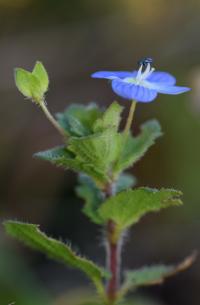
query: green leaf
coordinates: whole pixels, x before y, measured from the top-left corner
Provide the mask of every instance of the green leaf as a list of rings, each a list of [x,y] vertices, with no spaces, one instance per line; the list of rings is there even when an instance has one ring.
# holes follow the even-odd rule
[[[170,206],[174,206],[182,204],[181,200],[177,198],[183,193],[172,189],[163,189],[159,190],[147,188],[139,188],[139,189],[123,191],[105,201],[99,208],[99,213],[102,219],[106,222],[110,220],[114,221],[117,225],[117,229],[119,232],[134,224],[138,222],[142,216],[149,212],[155,212],[159,210]]]
[[[100,217],[98,213],[98,209],[100,205],[103,201],[103,196],[102,192],[98,189],[92,180],[87,176],[83,174],[79,176],[79,185],[76,189],[76,194],[77,192],[78,196],[85,200],[85,204],[83,210],[84,214],[88,216],[92,222],[97,223],[95,224],[100,224],[102,223],[102,219]]]
[[[77,150],[77,155],[72,152],[63,146],[59,147],[58,147],[34,154],[34,156],[40,159],[48,161],[58,166],[62,167],[66,169],[70,169],[76,172],[79,172],[84,173],[93,178],[98,185],[106,181],[109,181],[109,178],[105,172],[103,172],[101,168],[96,167],[93,163],[89,162],[83,158],[79,157],[79,153]]]
[[[96,120],[102,115],[102,111],[98,108],[96,104],[92,103],[91,104],[84,106],[86,105],[72,105],[66,109],[63,113],[59,113],[56,115],[59,123],[63,129],[64,128],[67,131],[69,135],[74,136],[85,136],[89,135],[93,133],[93,125]]]
[[[19,90],[24,96],[33,100],[37,103],[40,103],[40,101],[43,95],[43,93],[41,89],[39,80],[33,75],[29,72],[25,70],[20,68],[16,68],[15,71],[15,79],[16,85]]]
[[[102,117],[95,121],[93,129],[95,133],[96,132],[97,132],[105,130],[108,128],[111,128],[116,130],[117,132],[120,123],[121,117],[121,113],[123,109],[124,108],[117,103],[118,102],[113,102],[103,114]]]
[[[48,237],[42,232],[39,229],[37,225],[13,221],[7,221],[4,223],[7,233],[23,242],[28,246],[43,253],[52,258],[68,266],[79,269],[85,273],[89,278],[89,279],[93,281],[97,288],[99,292],[103,293],[104,288],[101,280],[107,276],[106,272],[101,268],[88,259],[78,256],[70,247],[70,246],[62,242],[52,238]]]
[[[129,188],[131,188],[135,186],[137,181],[135,177],[133,175],[125,173],[124,173],[120,175],[115,185],[116,191],[116,193],[120,192]]]
[[[142,125],[141,132],[137,137],[129,136],[128,139],[125,139],[123,134],[121,134],[121,150],[118,161],[116,163],[113,170],[116,175],[120,172],[127,168],[131,166],[143,156],[148,149],[149,147],[153,145],[156,139],[162,135],[161,128],[159,124],[156,120],[151,120],[146,122],[146,123]],[[126,141],[125,143],[123,142]]]
[[[43,94],[48,90],[49,82],[49,80],[47,72],[45,68],[41,62],[39,61],[37,61],[32,72],[33,75],[39,80],[40,84],[41,92],[42,90]]]
[[[41,159],[47,160],[56,165],[61,166],[65,168],[69,168],[77,172],[84,173],[92,178],[101,187],[107,183],[111,181],[110,173],[113,165],[119,153],[119,135],[114,129],[108,129],[102,132],[83,137],[71,137],[68,142],[68,147],[59,147],[35,154],[35,156]]]
[[[184,259],[181,263],[174,265],[165,265],[161,264],[149,266],[142,267],[142,268],[131,271],[126,272],[125,275],[125,280],[123,285],[122,288],[121,294],[124,295],[130,290],[136,289],[137,288],[141,286],[147,286],[151,285],[162,284],[166,278],[175,275],[180,272],[183,271],[191,266],[196,258],[196,253],[193,253],[193,254]]]
[[[110,181],[110,177],[109,176],[111,168],[116,159],[119,152],[119,135],[112,129],[107,129],[105,131],[85,137],[77,138],[70,138],[68,148],[76,157],[76,162],[80,162],[79,163],[81,167],[90,168],[90,172],[87,170],[82,171],[95,179],[99,180],[99,182],[104,184]]]

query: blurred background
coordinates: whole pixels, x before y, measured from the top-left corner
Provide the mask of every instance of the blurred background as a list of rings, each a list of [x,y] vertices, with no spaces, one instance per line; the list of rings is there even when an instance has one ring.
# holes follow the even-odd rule
[[[50,84],[47,100],[52,113],[60,112],[73,102],[86,104],[91,101],[95,101],[101,105],[109,105],[115,98],[128,109],[129,103],[115,96],[110,87],[105,81],[91,79],[89,75],[97,70],[131,70],[136,68],[138,59],[144,56],[153,57],[157,69],[171,72],[176,76],[180,85],[192,86],[192,92],[178,96],[159,96],[155,102],[145,105],[140,104],[137,109],[134,125],[135,131],[139,130],[139,125],[147,119],[156,117],[163,127],[164,135],[132,171],[138,177],[138,185],[157,187],[173,187],[183,191],[184,207],[172,208],[157,215],[149,215],[133,228],[129,234],[123,256],[124,268],[132,268],[147,264],[163,262],[170,263],[177,262],[200,247],[200,119],[200,41],[199,37],[200,17],[200,0],[103,0],[99,1],[89,0],[0,0],[0,181],[0,216],[2,221],[9,218],[41,224],[41,229],[53,236],[69,240],[83,254],[104,265],[104,251],[99,228],[90,223],[81,213],[82,201],[75,196],[76,175],[54,167],[50,164],[31,158],[34,152],[50,148],[61,143],[60,137],[43,115],[39,109],[22,97],[15,87],[13,76],[14,67],[32,68],[36,60],[41,60],[49,72]],[[90,294],[90,285],[80,273],[63,267],[28,249],[12,239],[6,236],[1,225],[0,230],[0,304],[5,305],[16,301],[16,305],[75,304],[71,297],[75,288],[77,298]],[[140,290],[141,294],[159,304],[170,305],[200,305],[200,262],[198,258],[196,263],[187,271],[169,280],[162,286]],[[154,304],[147,301],[147,305]]]

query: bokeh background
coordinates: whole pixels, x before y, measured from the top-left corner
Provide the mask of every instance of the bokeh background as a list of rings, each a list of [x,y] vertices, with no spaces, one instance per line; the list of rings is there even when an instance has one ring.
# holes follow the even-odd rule
[[[172,208],[159,214],[145,217],[129,234],[123,255],[124,267],[129,268],[157,262],[176,262],[200,247],[200,97],[200,41],[199,37],[200,19],[200,0],[100,0],[0,0],[0,191],[0,220],[10,218],[41,224],[41,228],[52,236],[69,240],[84,254],[100,263],[104,264],[104,251],[99,228],[90,223],[81,213],[82,201],[75,196],[76,175],[54,167],[50,164],[32,158],[33,153],[61,143],[60,137],[38,109],[28,101],[24,100],[15,87],[13,76],[13,69],[18,66],[28,69],[32,68],[36,60],[41,60],[47,68],[50,78],[50,88],[47,98],[49,109],[53,113],[62,111],[66,106],[73,102],[86,104],[91,101],[95,101],[102,105],[109,105],[116,97],[106,82],[91,79],[90,74],[97,70],[130,70],[136,68],[138,59],[144,56],[150,56],[154,58],[156,69],[169,71],[176,76],[180,85],[192,86],[192,91],[188,94],[177,96],[161,96],[153,103],[138,106],[134,125],[135,131],[139,130],[139,125],[147,119],[155,117],[160,121],[165,134],[132,171],[138,177],[138,185],[157,187],[173,187],[183,191],[184,206],[180,208]],[[77,298],[90,293],[91,286],[80,273],[63,267],[28,249],[6,236],[1,225],[0,230],[0,304],[4,305],[13,302],[17,305],[74,304],[71,298],[74,290]],[[145,297],[165,305],[200,305],[200,261],[198,260],[191,269],[167,281],[165,285],[140,291]],[[125,106],[125,113],[129,105],[127,101],[117,98],[119,102]],[[147,305],[154,304],[147,300]]]

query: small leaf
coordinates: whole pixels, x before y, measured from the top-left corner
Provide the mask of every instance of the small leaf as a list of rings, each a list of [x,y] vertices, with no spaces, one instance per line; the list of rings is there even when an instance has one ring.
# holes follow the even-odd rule
[[[102,131],[108,128],[111,128],[116,130],[117,132],[121,118],[121,113],[123,109],[124,108],[117,103],[118,102],[113,102],[103,114],[101,119],[100,117],[94,124],[93,130],[96,132]]]
[[[41,62],[37,61],[32,72],[33,76],[34,75],[36,76],[40,83],[40,86],[41,90],[43,93],[44,94],[48,89],[49,84],[49,80],[47,72],[45,68]]]
[[[135,177],[134,176],[130,174],[124,173],[125,174],[121,174],[118,179],[115,185],[116,191],[116,193],[120,192],[129,188],[131,188],[135,186],[137,181]]]
[[[37,78],[29,72],[25,70],[20,68],[16,68],[15,71],[15,79],[16,85],[19,90],[24,96],[33,100],[38,103],[40,103],[41,98],[43,95],[41,89],[40,84]]]
[[[31,98],[32,96],[31,88],[30,87],[31,79],[30,77],[31,73],[20,68],[16,68],[15,71],[15,82],[17,87],[22,94],[26,97]]]
[[[56,115],[59,123],[68,133],[69,135],[76,136],[85,136],[89,135],[93,133],[93,125],[96,120],[102,115],[102,111],[98,108],[96,104],[92,103],[88,104],[90,105],[72,105],[66,109],[63,113],[59,113]]]
[[[138,222],[142,216],[149,212],[155,212],[159,210],[171,206],[175,206],[183,203],[178,198],[182,193],[178,191],[170,189],[163,189],[159,190],[147,188],[139,188],[139,189],[123,191],[105,201],[99,208],[99,213],[102,219],[106,222],[109,220],[111,220],[116,223],[118,231],[123,230],[132,225]]]
[[[55,239],[48,237],[43,233],[39,229],[37,225],[13,221],[7,221],[4,223],[7,233],[23,242],[30,247],[41,252],[58,261],[65,264],[65,265],[79,269],[85,273],[89,278],[89,279],[93,281],[97,288],[99,292],[103,293],[104,287],[103,289],[102,279],[106,277],[107,275],[105,271],[91,261],[85,258],[79,256],[71,249],[69,245]]]
[[[141,286],[147,286],[151,285],[162,284],[166,278],[175,275],[180,272],[183,271],[191,266],[196,258],[196,253],[194,253],[185,259],[180,263],[176,265],[164,265],[162,264],[142,267],[142,268],[131,271],[126,272],[125,275],[125,281],[123,286],[122,287],[122,295],[126,294],[129,290],[132,290],[137,288]]]
[[[134,137],[130,135],[127,140],[125,139],[126,143],[124,143],[124,136],[122,133],[121,138],[121,150],[118,161],[116,163],[113,170],[115,174],[116,175],[123,170],[131,166],[143,156],[148,149],[149,147],[153,145],[156,139],[162,135],[161,128],[159,124],[156,120],[151,120],[143,124],[141,129],[142,129],[141,133],[136,137]]]
[[[48,79],[48,75],[44,67],[41,62],[37,62],[32,72],[30,72],[20,68],[16,68],[15,71],[15,79],[16,85],[20,92],[26,97],[30,99],[40,105],[42,103],[44,99],[44,95],[48,88],[49,81]]]
[[[102,219],[100,217],[98,213],[98,209],[100,205],[103,201],[103,196],[102,192],[98,189],[92,180],[87,176],[83,174],[79,176],[79,185],[76,189],[76,194],[77,192],[78,196],[85,200],[85,204],[83,210],[84,214],[88,216],[91,220],[92,221],[97,224],[101,224],[102,223]]]

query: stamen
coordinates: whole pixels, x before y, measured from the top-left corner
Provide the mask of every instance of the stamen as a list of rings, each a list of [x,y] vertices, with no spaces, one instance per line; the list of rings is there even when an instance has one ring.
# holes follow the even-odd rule
[[[142,79],[145,79],[148,75],[151,69],[151,67],[150,63],[148,63],[146,69],[142,75]]]
[[[140,78],[142,74],[143,65],[140,65],[139,69],[137,73],[136,79],[140,79]]]
[[[155,68],[151,68],[151,67],[150,63],[148,63],[144,72],[142,74],[142,71],[143,65],[141,65],[138,71],[136,78],[136,84],[138,84],[144,80],[148,77],[154,72]]]

